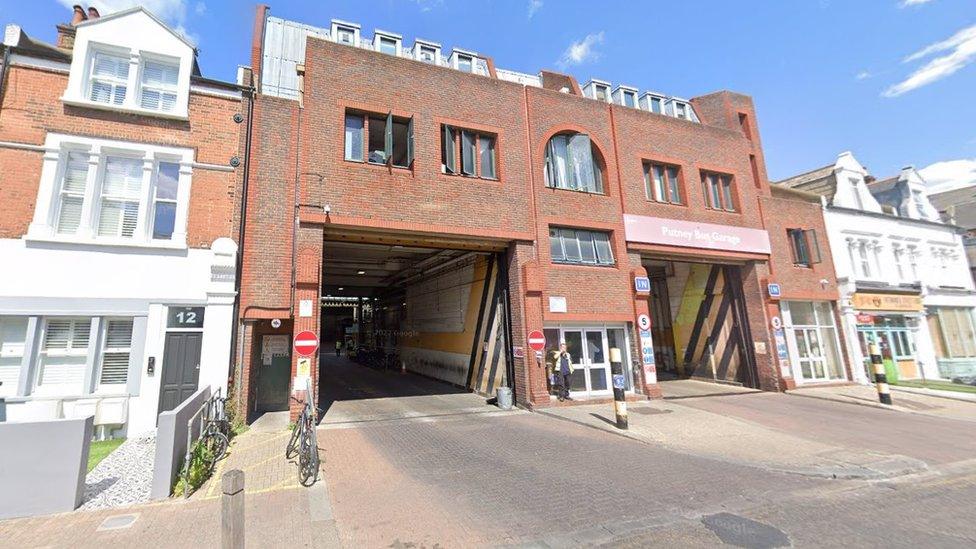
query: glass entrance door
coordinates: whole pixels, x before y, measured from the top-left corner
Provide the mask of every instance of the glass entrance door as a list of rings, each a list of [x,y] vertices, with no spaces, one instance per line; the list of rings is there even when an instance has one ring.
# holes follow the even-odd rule
[[[603,396],[611,391],[611,370],[609,360],[609,344],[608,329],[581,327],[577,328],[546,329],[547,345],[551,349],[558,349],[558,342],[565,342],[572,364],[573,372],[570,378],[570,392],[573,397]],[[614,337],[620,341],[622,356],[627,356],[629,352],[622,328],[614,332]],[[551,336],[558,334],[558,339],[550,344],[548,340]]]

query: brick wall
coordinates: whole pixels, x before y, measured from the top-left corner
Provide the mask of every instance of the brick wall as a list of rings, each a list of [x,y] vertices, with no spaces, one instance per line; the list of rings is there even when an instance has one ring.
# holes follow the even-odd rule
[[[243,137],[246,124],[234,123],[233,115],[247,112],[242,100],[194,93],[190,94],[189,121],[172,120],[64,105],[60,99],[67,85],[67,72],[11,65],[7,75],[0,113],[0,141],[42,146],[48,132],[195,149],[195,162],[229,167],[231,157],[243,158]],[[219,171],[194,168],[188,220],[188,242],[191,247],[207,247],[220,236],[236,239],[242,170]],[[0,148],[0,171],[3,175],[0,193],[5,215],[0,218],[0,238],[18,238],[25,234],[33,216],[40,176],[42,152]]]

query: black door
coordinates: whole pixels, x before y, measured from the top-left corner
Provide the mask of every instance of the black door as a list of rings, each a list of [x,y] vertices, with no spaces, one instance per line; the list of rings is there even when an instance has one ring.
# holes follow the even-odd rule
[[[189,397],[197,390],[198,386],[201,352],[202,333],[196,332],[166,333],[162,372],[162,378],[159,405],[159,412],[172,410]]]

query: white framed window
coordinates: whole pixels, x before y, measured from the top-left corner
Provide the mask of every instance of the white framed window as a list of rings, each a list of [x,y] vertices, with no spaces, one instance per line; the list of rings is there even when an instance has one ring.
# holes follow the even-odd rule
[[[16,396],[26,343],[26,338],[28,323],[28,316],[0,316],[0,396]]]
[[[96,49],[92,51],[88,81],[88,98],[93,102],[117,105],[122,105],[125,101],[129,86],[129,75],[130,59],[128,55],[114,54]]]
[[[141,69],[140,106],[145,109],[155,111],[170,112],[176,109],[178,92],[179,63],[150,59],[146,59]]]
[[[127,384],[133,327],[133,319],[129,318],[104,319],[103,326],[103,346],[101,352],[98,379],[98,392],[124,392]]]
[[[140,216],[140,205],[143,182],[143,163],[141,159],[115,156],[108,156],[105,160],[100,183],[100,199],[98,209],[97,236],[103,237],[131,238],[135,235]]]
[[[360,25],[336,19],[331,20],[331,35],[337,43],[348,45],[357,46],[359,41],[360,29]]]
[[[82,393],[92,324],[91,318],[57,317],[44,318],[36,376],[32,393],[72,395]]]
[[[429,44],[417,42],[414,47],[414,54],[416,59],[429,64],[438,64],[439,60],[439,47]]]
[[[473,72],[473,57],[467,55],[461,54],[456,55],[456,68],[463,72]]]
[[[596,150],[587,134],[577,133],[570,134],[560,134],[553,136],[547,144],[544,169],[546,187],[572,190],[591,193],[603,194],[604,190],[602,170]]]
[[[600,101],[605,101],[605,102],[609,100],[609,87],[601,85],[594,85],[594,98]]]
[[[45,146],[49,152],[45,154],[34,217],[26,235],[26,239],[182,248],[186,247],[186,231],[192,171],[193,153],[192,149],[180,149],[56,134],[49,134]]]
[[[623,105],[632,108],[636,107],[636,96],[635,92],[629,91],[624,91],[622,95],[623,95]]]
[[[373,45],[375,50],[386,54],[398,56],[401,52],[402,36],[395,34],[377,30],[374,34],[374,41]]]

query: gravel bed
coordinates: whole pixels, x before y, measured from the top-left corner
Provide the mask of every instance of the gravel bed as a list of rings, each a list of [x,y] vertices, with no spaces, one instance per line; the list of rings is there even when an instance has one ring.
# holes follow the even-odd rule
[[[78,508],[84,510],[104,509],[148,502],[151,488],[156,444],[155,436],[139,438],[128,439],[96,466],[86,477],[85,493],[82,505]]]

